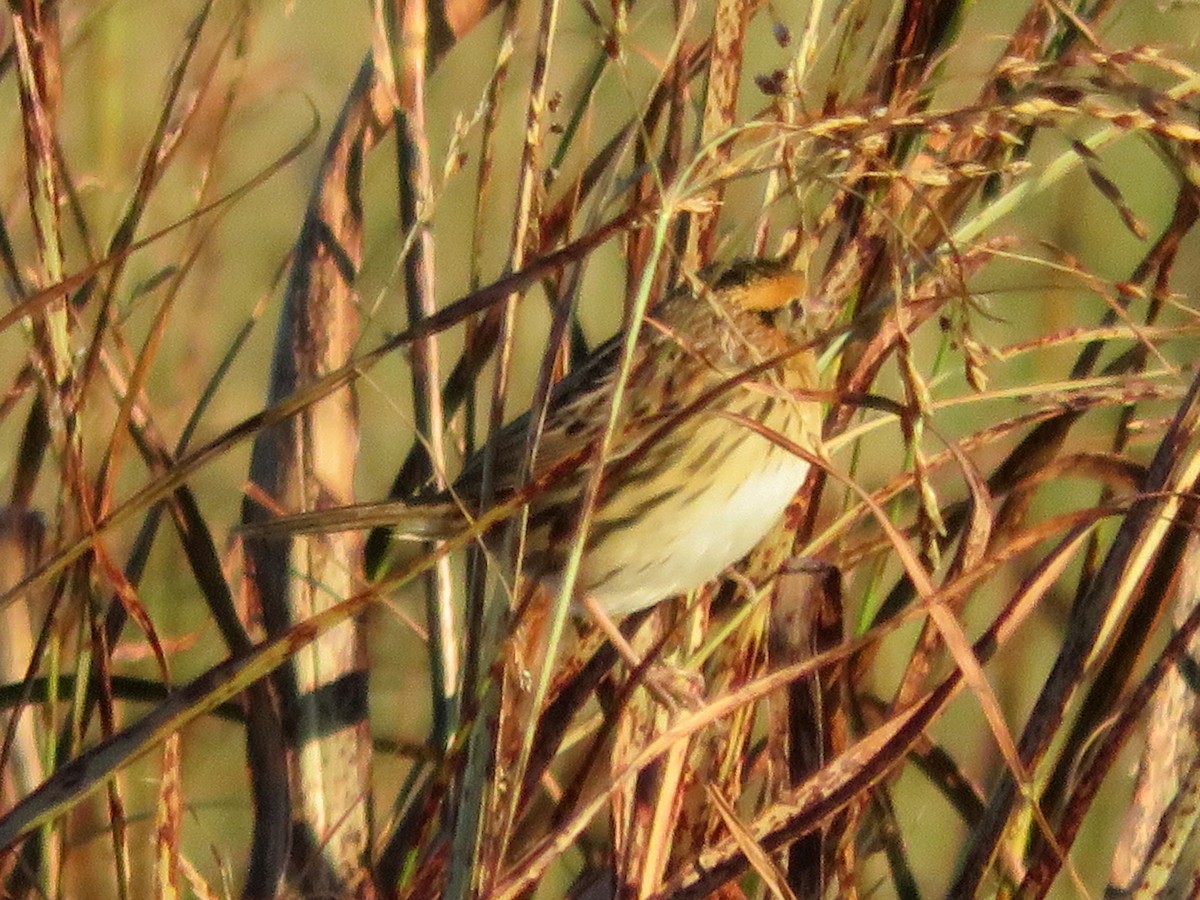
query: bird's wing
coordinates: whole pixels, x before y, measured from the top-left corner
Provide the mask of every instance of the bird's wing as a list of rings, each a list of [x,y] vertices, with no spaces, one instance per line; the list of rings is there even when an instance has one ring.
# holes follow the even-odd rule
[[[609,406],[621,357],[623,338],[619,334],[596,349],[584,365],[573,371],[553,388],[548,416],[539,436],[534,478],[549,474],[557,466],[576,460],[584,466],[599,443],[609,419]],[[665,383],[678,368],[678,358],[686,351],[675,341],[654,330],[645,341],[630,374],[609,459],[619,459],[692,398],[689,391]],[[504,426],[493,438],[497,495],[503,495],[522,486],[516,481],[521,457],[526,451],[530,417],[529,411]],[[467,459],[454,490],[470,500],[482,476],[483,448]]]

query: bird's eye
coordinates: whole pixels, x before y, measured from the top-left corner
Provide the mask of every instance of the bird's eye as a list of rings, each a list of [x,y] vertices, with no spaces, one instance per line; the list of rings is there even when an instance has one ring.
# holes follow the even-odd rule
[[[805,311],[801,298],[793,297],[787,302],[774,309],[758,311],[761,321],[769,327],[784,331],[790,330],[803,322],[805,317]]]

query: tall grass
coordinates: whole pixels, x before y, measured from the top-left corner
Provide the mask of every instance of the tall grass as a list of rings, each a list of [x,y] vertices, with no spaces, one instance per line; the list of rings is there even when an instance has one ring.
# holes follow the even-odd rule
[[[13,1],[0,34],[1,135],[0,263],[11,304],[0,316],[0,463],[11,487],[0,514],[1,871],[8,896],[603,896],[1098,895],[1106,889],[1193,897],[1200,879],[1194,852],[1197,400],[1193,299],[1198,172],[1194,8],[1115,2],[747,2],[444,4],[253,4],[231,0],[164,5]],[[622,624],[647,666],[630,671],[588,622],[561,618],[543,631],[504,601],[507,563],[477,550],[483,531],[513,521],[537,484],[489,509],[469,532],[419,553],[399,553],[386,532],[243,542],[236,526],[285,512],[439,488],[496,427],[532,405],[635,307],[709,265],[748,255],[787,256],[842,313],[822,341],[824,441],[783,525],[722,582]],[[689,678],[692,702],[663,705],[642,683],[664,666]]]

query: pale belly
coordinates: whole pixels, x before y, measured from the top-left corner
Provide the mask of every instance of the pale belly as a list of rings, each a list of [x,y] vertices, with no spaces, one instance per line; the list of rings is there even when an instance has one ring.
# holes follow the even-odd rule
[[[704,483],[696,476],[674,493],[643,512],[634,526],[614,531],[602,538],[601,552],[585,552],[578,581],[582,592],[596,599],[611,615],[620,616],[645,608],[664,599],[689,592],[716,578],[721,572],[746,555],[778,521],[808,473],[809,463],[756,436],[748,442],[757,458],[743,478],[715,478]]]

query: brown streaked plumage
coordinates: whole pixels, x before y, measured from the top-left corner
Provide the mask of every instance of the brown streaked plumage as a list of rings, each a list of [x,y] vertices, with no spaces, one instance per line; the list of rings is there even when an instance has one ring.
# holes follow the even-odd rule
[[[684,285],[661,300],[642,324],[576,583],[577,595],[594,598],[610,615],[624,615],[703,585],[746,554],[775,524],[807,474],[809,464],[783,445],[815,446],[819,436],[820,404],[804,394],[817,386],[814,356],[805,345],[826,315],[811,315],[817,304],[805,297],[803,277],[775,260],[735,262],[700,291]],[[533,478],[566,469],[530,500],[523,571],[553,590],[571,548],[583,494],[607,420],[622,351],[619,337],[594,350],[588,361],[555,387],[533,467]],[[466,526],[465,510],[478,511],[483,452],[468,458],[449,495],[426,500],[367,504],[295,514],[245,526],[246,536],[344,530],[391,524],[401,537],[441,539]],[[528,413],[495,434],[495,489],[498,500],[515,490],[528,427]],[[572,458],[582,461],[572,468],[561,465]]]

